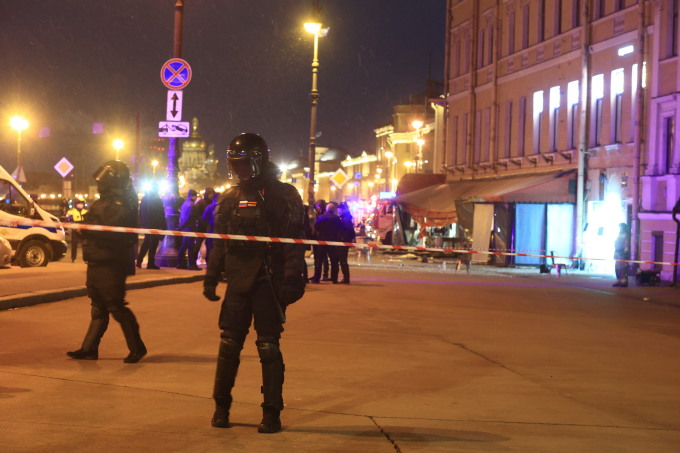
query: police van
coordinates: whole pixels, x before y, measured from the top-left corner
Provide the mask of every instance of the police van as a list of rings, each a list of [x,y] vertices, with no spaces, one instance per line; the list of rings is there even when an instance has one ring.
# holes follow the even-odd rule
[[[48,213],[36,204],[4,168],[0,165],[0,236],[6,239],[11,245],[13,253],[12,261],[23,267],[32,267],[45,266],[51,261],[56,261],[62,258],[65,254],[67,246],[65,239],[65,233],[63,227],[36,227],[29,225],[15,224],[18,219],[33,219],[58,223],[58,218]]]

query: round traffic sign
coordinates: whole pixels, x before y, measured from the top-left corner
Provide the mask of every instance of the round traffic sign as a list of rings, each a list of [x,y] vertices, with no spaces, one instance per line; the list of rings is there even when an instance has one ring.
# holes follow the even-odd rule
[[[162,82],[168,89],[175,90],[181,90],[189,84],[192,75],[191,68],[185,60],[178,58],[172,58],[165,63],[161,69],[160,73]]]

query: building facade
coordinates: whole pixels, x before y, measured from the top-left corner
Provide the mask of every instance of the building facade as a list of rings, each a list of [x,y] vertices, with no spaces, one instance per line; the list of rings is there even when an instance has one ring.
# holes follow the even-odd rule
[[[562,193],[547,194],[544,185],[534,187],[534,196],[526,198],[533,188],[528,184],[521,197],[506,196],[503,202],[475,204],[483,225],[492,223],[500,210],[509,210],[508,225],[510,248],[521,248],[589,257],[611,257],[619,222],[632,225],[634,257],[672,261],[675,229],[669,212],[678,197],[679,155],[674,135],[680,77],[678,69],[678,2],[674,0],[448,0],[444,110],[443,165],[449,182],[484,181],[555,174],[554,188],[560,186]],[[489,234],[482,232],[481,243],[486,244]],[[606,271],[595,263],[593,270]]]

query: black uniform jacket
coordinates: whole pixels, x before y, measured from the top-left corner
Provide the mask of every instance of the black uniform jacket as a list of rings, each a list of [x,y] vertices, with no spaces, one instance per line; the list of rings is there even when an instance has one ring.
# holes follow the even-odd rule
[[[304,214],[302,200],[296,188],[289,184],[278,181],[275,177],[264,174],[232,188],[221,195],[215,213],[214,233],[293,238],[304,238]],[[292,244],[239,241],[218,239],[210,255],[204,286],[216,286],[219,280],[220,274],[224,270],[230,290],[242,293],[249,291],[257,279],[265,275],[265,269],[271,272],[275,286],[281,285],[285,277],[300,277],[304,268],[304,245]]]
[[[92,204],[89,211],[85,215],[85,223],[95,225],[101,225],[125,227],[137,227],[137,200],[127,191],[123,189],[114,189],[101,194],[101,198]],[[83,258],[89,264],[101,265],[110,264],[120,264],[126,262],[130,255],[130,249],[135,242],[136,235],[125,233],[91,231],[85,230],[83,234]]]

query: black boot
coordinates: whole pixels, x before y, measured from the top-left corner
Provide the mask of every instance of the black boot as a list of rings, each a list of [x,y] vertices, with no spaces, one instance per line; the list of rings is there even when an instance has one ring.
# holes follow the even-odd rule
[[[120,324],[126,340],[127,345],[130,351],[129,355],[123,360],[126,363],[136,363],[147,354],[147,350],[141,338],[139,331],[139,326],[133,313],[129,308],[122,306],[124,307],[112,311],[113,316]]]
[[[240,361],[239,355],[243,344],[233,339],[228,338],[221,340],[219,349],[213,397],[215,401],[216,407],[211,423],[212,427],[227,428],[231,426],[229,420],[229,413],[232,401],[231,390],[234,385]]]
[[[262,390],[263,396],[263,418],[261,423],[258,428],[258,432],[263,433],[275,433],[281,431],[280,412],[283,408],[282,388],[284,380],[285,367],[277,339],[264,339],[257,341],[258,353],[261,361],[263,382]]]
[[[276,433],[281,431],[280,410],[267,406],[263,406],[263,417],[261,422],[258,428],[258,433]]]
[[[98,360],[98,349],[101,339],[106,331],[109,323],[109,316],[108,311],[104,313],[96,307],[92,307],[91,312],[92,318],[81,347],[79,350],[67,352],[67,355],[72,358],[80,360]]]

